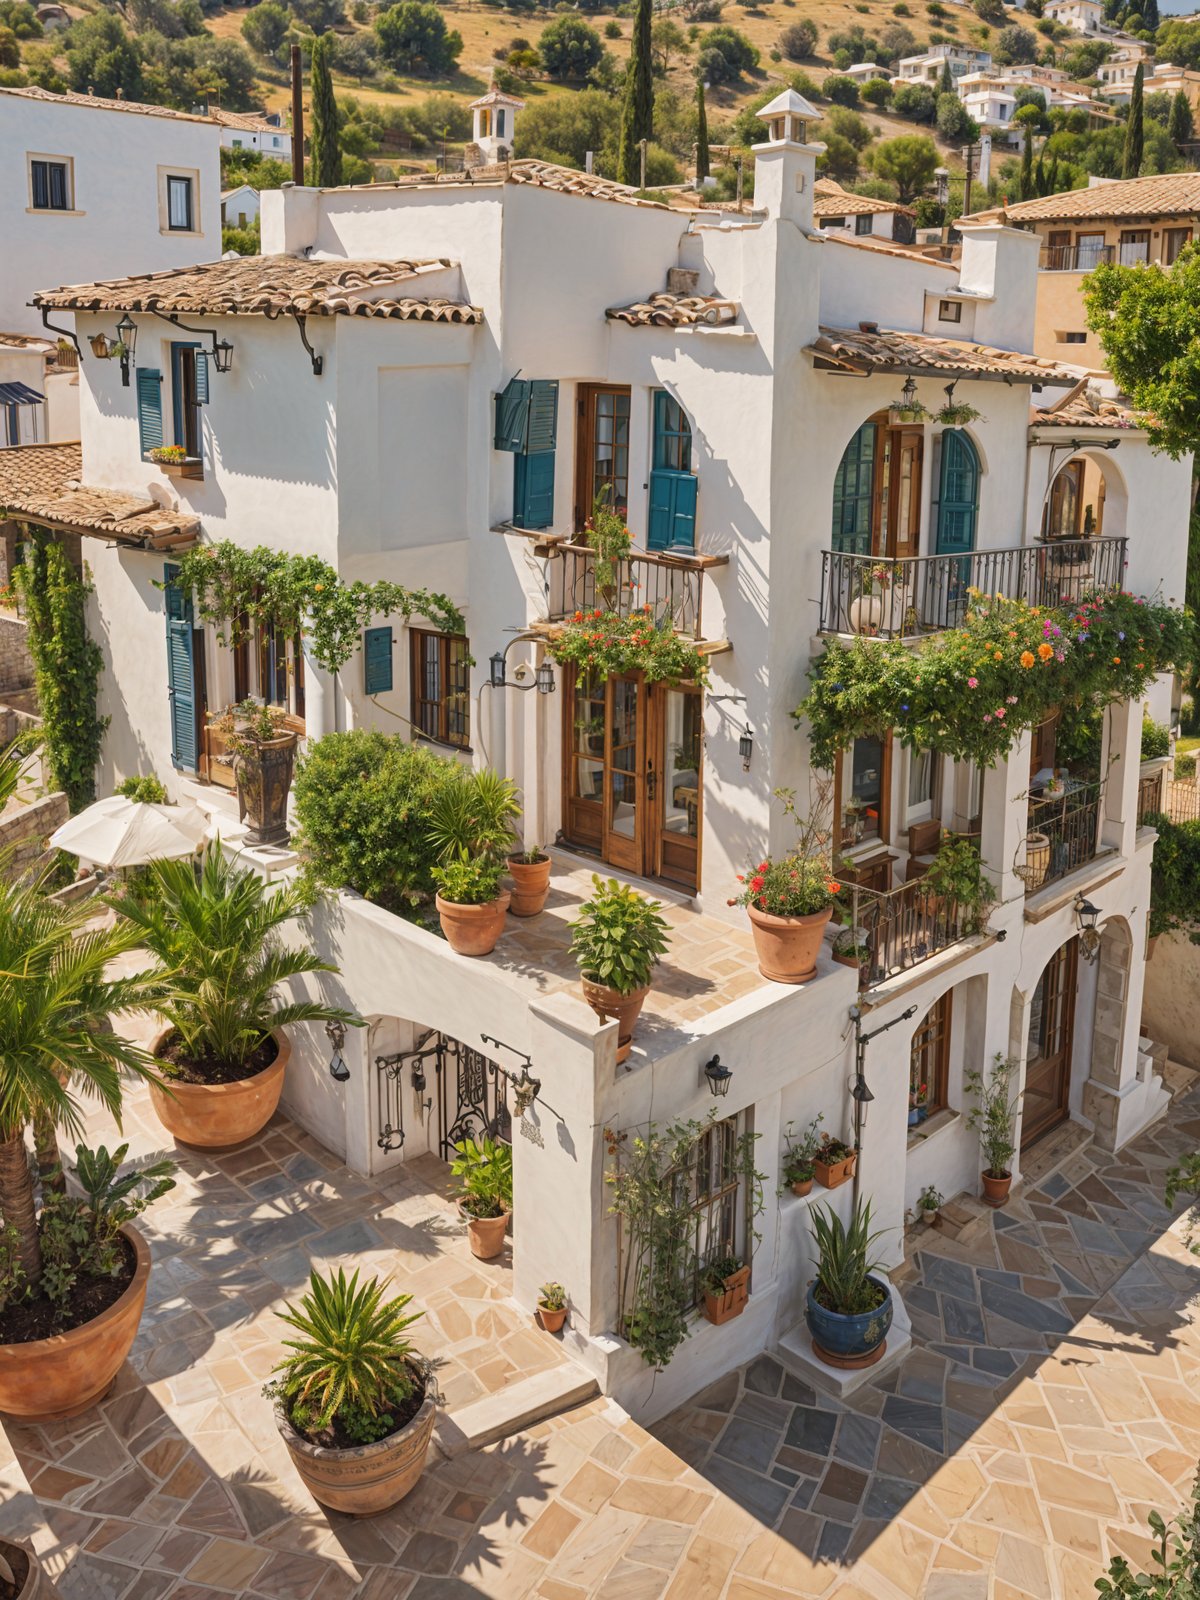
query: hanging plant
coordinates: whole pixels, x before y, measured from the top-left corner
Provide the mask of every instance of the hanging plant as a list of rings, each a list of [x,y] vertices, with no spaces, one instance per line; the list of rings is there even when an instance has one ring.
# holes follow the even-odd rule
[[[902,400],[889,406],[889,422],[893,425],[922,423],[931,420],[932,414],[919,400],[909,403]]]
[[[332,567],[317,557],[286,554],[261,545],[248,550],[227,540],[186,551],[178,560],[179,574],[172,580],[185,592],[194,592],[199,619],[216,627],[221,642],[233,647],[250,638],[256,625],[271,626],[286,634],[299,633],[310,642],[314,661],[334,674],[342,669],[360,643],[362,631],[377,616],[402,615],[406,621],[415,614],[427,618],[443,633],[465,633],[463,613],[445,596],[381,580],[373,583],[343,581]]]
[[[627,614],[599,609],[579,612],[547,641],[548,653],[560,664],[573,664],[581,678],[603,683],[610,675],[641,672],[648,682],[708,682],[708,666],[706,658],[691,641],[676,633],[666,622],[655,624],[650,605]]]
[[[894,731],[902,744],[990,767],[1007,755],[1022,731],[1038,725],[1059,706],[1092,701],[1103,704],[1139,697],[1158,673],[1182,669],[1196,654],[1195,630],[1190,614],[1122,592],[1099,595],[1054,609],[973,593],[973,601],[962,628],[941,634],[913,650],[898,641],[856,640],[850,647],[832,643],[810,668],[812,688],[793,716],[809,723],[815,764],[827,770],[856,737]]]
[[[977,421],[986,421],[977,408],[965,403],[949,403],[936,413],[933,420],[949,428],[963,427]]]

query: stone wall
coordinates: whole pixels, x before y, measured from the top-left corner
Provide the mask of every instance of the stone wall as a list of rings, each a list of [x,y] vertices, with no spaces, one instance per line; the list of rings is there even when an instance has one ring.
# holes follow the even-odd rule
[[[46,851],[49,836],[68,819],[70,813],[66,796],[61,792],[55,792],[27,805],[11,807],[0,819],[0,852],[12,851],[12,855],[4,860],[8,875],[20,875],[36,865]]]
[[[34,682],[33,663],[28,649],[27,626],[24,620],[13,616],[3,615],[0,619],[0,697],[10,691],[28,688]]]
[[[1147,965],[1141,1020],[1142,1034],[1168,1047],[1170,1059],[1200,1071],[1200,947],[1192,943],[1188,933],[1183,931],[1164,934],[1155,941],[1153,953]]]

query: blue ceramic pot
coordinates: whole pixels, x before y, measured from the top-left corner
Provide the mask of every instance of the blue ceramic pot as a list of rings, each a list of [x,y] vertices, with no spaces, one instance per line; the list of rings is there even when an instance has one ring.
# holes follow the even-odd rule
[[[873,1311],[854,1316],[844,1315],[827,1310],[814,1297],[815,1282],[809,1286],[806,1301],[806,1321],[818,1354],[832,1356],[834,1364],[851,1363],[867,1365],[872,1357],[878,1359],[892,1321],[893,1303],[889,1287],[885,1281],[872,1277],[868,1280],[886,1293],[885,1302]]]
[[[920,1119],[917,1107],[910,1107],[908,1114],[908,1126],[912,1127],[917,1125]]]
[[[924,1105],[916,1106],[917,1120],[918,1124],[924,1123],[928,1117],[928,1108]]]

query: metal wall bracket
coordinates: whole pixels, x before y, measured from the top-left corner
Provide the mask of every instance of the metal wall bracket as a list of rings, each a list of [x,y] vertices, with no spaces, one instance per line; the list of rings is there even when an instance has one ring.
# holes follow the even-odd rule
[[[307,336],[306,329],[306,314],[301,312],[293,311],[292,314],[295,320],[301,341],[310,359],[313,375],[319,377],[323,374],[324,357],[315,351]]]
[[[73,344],[78,357],[82,358],[82,351],[78,337],[74,331],[54,325],[49,322],[47,309],[43,307],[41,313],[43,325],[47,330],[67,339]]]

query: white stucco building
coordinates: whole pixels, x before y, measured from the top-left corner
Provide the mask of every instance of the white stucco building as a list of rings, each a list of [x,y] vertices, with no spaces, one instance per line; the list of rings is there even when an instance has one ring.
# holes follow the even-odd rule
[[[993,57],[987,51],[971,47],[945,43],[932,46],[924,53],[900,59],[897,64],[897,73],[891,80],[894,85],[914,83],[922,83],[936,88],[948,62],[953,79],[957,79],[966,73],[990,69]]]
[[[259,191],[249,184],[243,184],[221,192],[221,219],[223,227],[245,228],[252,225],[258,219],[260,212]]]
[[[1046,18],[1086,35],[1095,35],[1103,32],[1103,7],[1099,0],[1049,0],[1042,13]]]
[[[292,156],[292,136],[280,113],[237,112],[211,106],[208,115],[220,126],[220,145],[228,149],[253,151],[265,156],[290,164]]]
[[[811,983],[779,986],[740,966],[745,913],[727,904],[747,863],[792,842],[773,790],[810,791],[809,742],[792,720],[813,654],[855,627],[856,574],[866,563],[910,562],[880,631],[919,635],[957,621],[963,582],[1112,584],[1182,595],[1191,464],[1155,459],[1121,407],[1093,410],[1072,374],[1031,355],[1039,242],[996,221],[964,225],[961,261],[948,263],[813,225],[817,150],[804,139],[814,110],[788,92],[765,110],[753,216],[670,210],[599,179],[530,161],[449,181],[263,193],[263,258],[46,294],[52,313],[73,312],[85,337],[126,313],[137,323],[136,384],[123,389],[115,364],[83,358],[81,458],[34,448],[0,453],[0,506],[21,521],[81,534],[92,573],[91,628],[105,655],[100,793],[140,769],[228,814],[230,798],[198,781],[211,770],[202,712],[249,690],[282,701],[311,740],[337,728],[418,726],[461,759],[493,765],[522,787],[525,840],[553,841],[557,885],[581,867],[648,882],[677,920],[675,948],[626,1065],[616,1066],[616,1024],[598,1021],[529,928],[511,927],[492,956],[471,962],[422,929],[348,894],[316,914],[314,942],[342,971],[326,988],[369,1022],[346,1040],[347,1084],[330,1081],[324,1037],[300,1029],[284,1099],[292,1114],[364,1172],[444,1149],[451,1127],[510,1130],[515,1154],[515,1292],[528,1305],[548,1278],[569,1288],[569,1351],[635,1412],[655,1415],[766,1346],[803,1363],[802,1305],[812,1261],[811,1204],[849,1211],[853,1187],[777,1197],[785,1130],[822,1114],[830,1133],[854,1136],[855,1030],[896,1024],[858,1059],[873,1097],[860,1130],[859,1184],[896,1263],[905,1215],[924,1186],[975,1191],[981,1165],[962,1075],[1011,1052],[1025,1091],[1022,1146],[1071,1117],[1111,1148],[1161,1113],[1167,1098],[1138,1039],[1152,832],[1138,825],[1142,703],[1106,712],[1102,782],[1048,813],[1031,776],[1054,764],[1052,727],[1024,734],[998,768],[984,772],[877,737],[856,739],[837,762],[835,829],[872,955],[864,974],[823,954]],[[622,1335],[617,1226],[607,1209],[604,1129],[634,1131],[717,1110],[719,1135],[753,1131],[766,1197],[746,1314],[721,1328],[701,1322],[657,1381]],[[465,639],[392,617],[336,680],[275,637],[238,658],[167,587],[172,549],[197,537],[321,554],[346,578],[386,578],[445,591],[465,611]],[[637,551],[628,579],[659,617],[703,643],[712,671],[707,689],[614,677],[597,687],[556,666],[554,694],[524,693],[555,622],[595,602],[594,560],[573,537],[602,487],[624,508]],[[998,898],[984,933],[900,933],[941,827],[975,837]],[[715,1214],[704,1190],[695,1199],[700,1254],[747,1244],[746,1189],[735,1181]],[[966,429],[892,420],[906,379],[932,411],[948,389],[983,415]],[[524,1057],[540,1096],[509,1128],[500,1102]],[[199,473],[169,479],[144,456],[160,437],[183,444]],[[1101,911],[1099,960],[1082,957],[1075,902],[1082,893]],[[909,1127],[912,1082],[929,1083],[929,1121]],[[1030,834],[1053,834],[1044,875],[1029,867]],[[703,1069],[718,1054],[733,1076],[715,1101]],[[1040,534],[1072,538],[1071,578]],[[215,338],[234,346],[227,373],[203,360]],[[1165,720],[1172,690],[1161,682],[1149,702]]]

